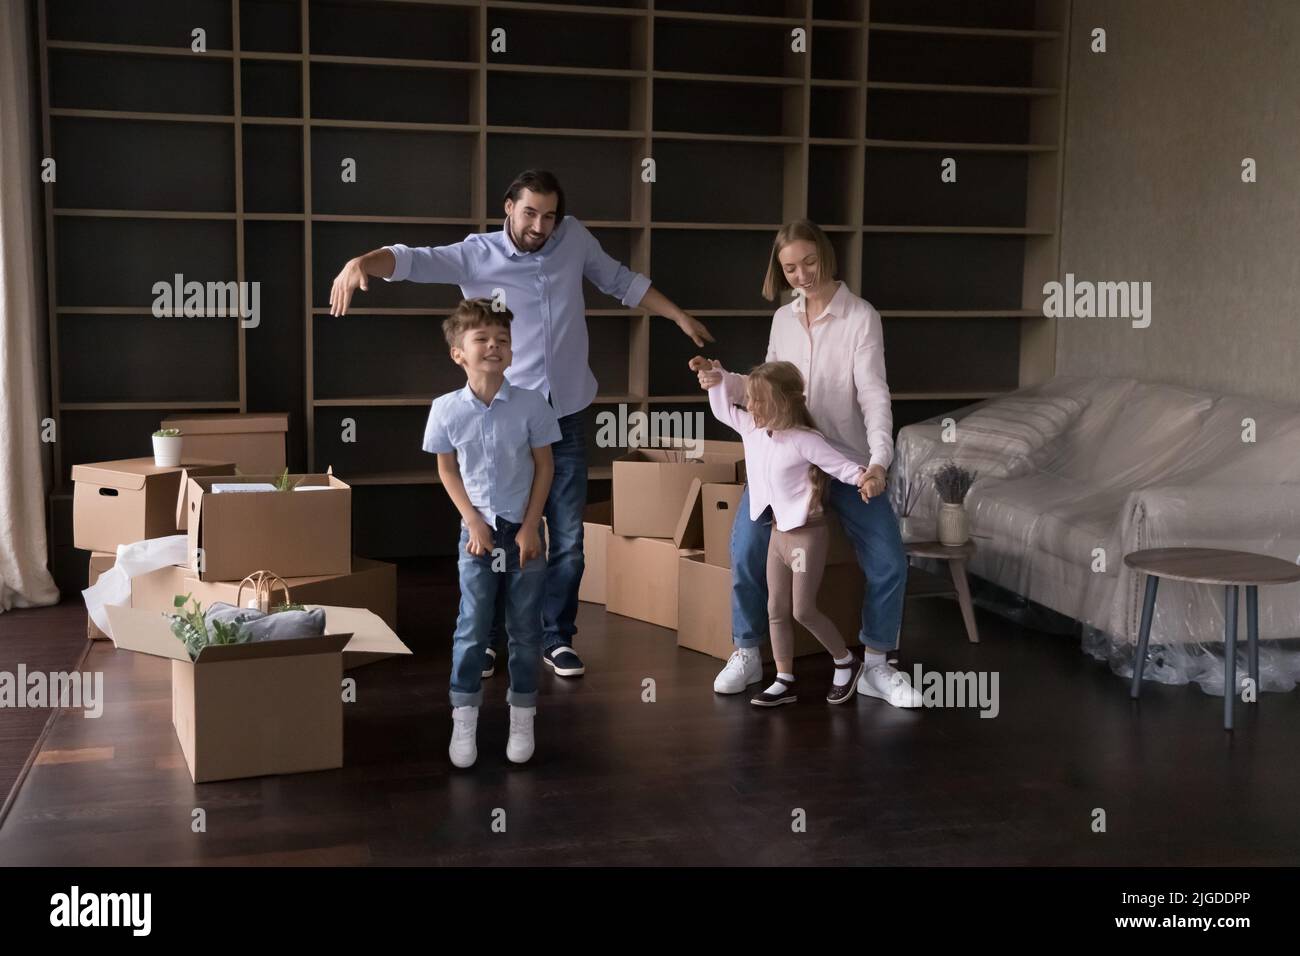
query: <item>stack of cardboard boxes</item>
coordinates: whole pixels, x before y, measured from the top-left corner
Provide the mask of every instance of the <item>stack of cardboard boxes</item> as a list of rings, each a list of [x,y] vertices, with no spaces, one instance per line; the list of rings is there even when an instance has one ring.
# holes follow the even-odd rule
[[[731,602],[730,536],[745,482],[742,443],[705,441],[701,457],[689,457],[680,449],[637,449],[613,462],[613,501],[588,505],[584,525],[585,572],[579,596],[584,601],[606,605],[607,611],[677,630],[677,645],[724,660],[733,652]],[[818,602],[851,645],[858,631],[865,584],[850,547],[832,516],[833,539]],[[825,652],[808,631],[796,623],[795,655]],[[770,659],[770,645],[764,642],[764,655]]]
[[[396,567],[351,555],[351,488],[332,474],[290,476],[291,490],[239,491],[238,486],[275,481],[284,467],[284,433],[266,430],[266,416],[254,416],[251,442],[236,416],[222,416],[221,427],[201,433],[208,453],[221,460],[187,461],[175,468],[157,467],[150,458],[74,466],[74,545],[91,551],[90,583],[115,564],[117,546],[185,532],[188,563],[164,566],[131,579],[130,606],[107,609],[117,647],[172,660],[173,721],[193,779],[201,781],[342,766],[341,670],[409,651],[392,631],[396,621]],[[172,612],[176,595],[188,595],[205,607],[215,602],[239,603],[240,580],[261,569],[283,578],[293,602],[326,607],[325,638],[206,648],[194,663],[159,612]],[[279,450],[270,447],[265,435],[276,435]],[[272,603],[286,600],[283,590],[275,592]],[[92,623],[92,636],[105,638]]]

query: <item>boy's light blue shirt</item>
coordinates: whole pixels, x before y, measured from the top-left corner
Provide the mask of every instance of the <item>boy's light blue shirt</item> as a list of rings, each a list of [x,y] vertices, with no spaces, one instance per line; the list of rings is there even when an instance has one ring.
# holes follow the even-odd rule
[[[500,231],[468,235],[464,241],[443,246],[413,248],[400,244],[383,247],[395,256],[395,269],[387,281],[458,284],[465,298],[492,297],[495,289],[503,290],[507,307],[513,314],[512,332],[514,360],[506,375],[514,385],[537,390],[550,399],[560,417],[587,408],[597,395],[597,382],[588,365],[589,345],[583,291],[583,277],[630,308],[638,305],[651,285],[650,278],[634,272],[604,252],[596,238],[574,216],[565,216],[538,251],[524,252],[515,247],[504,224]]]
[[[437,397],[432,403],[424,434],[423,449],[430,453],[456,453],[460,474],[471,502],[491,527],[495,527],[497,515],[515,524],[523,521],[534,474],[532,449],[552,444],[562,438],[556,413],[539,392],[504,381],[489,406],[484,404],[469,387]]]

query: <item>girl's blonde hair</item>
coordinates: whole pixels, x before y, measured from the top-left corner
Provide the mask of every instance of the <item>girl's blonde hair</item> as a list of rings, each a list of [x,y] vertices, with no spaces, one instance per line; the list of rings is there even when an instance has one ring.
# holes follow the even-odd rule
[[[771,416],[761,426],[772,431],[801,428],[818,431],[806,404],[805,385],[802,375],[795,365],[785,360],[759,364],[749,372],[746,389],[748,401],[756,395],[762,399]],[[811,499],[815,509],[820,506],[827,488],[827,476],[820,468],[810,465]]]
[[[799,219],[783,225],[778,231],[774,240],[762,289],[763,298],[774,302],[780,294],[791,287],[785,275],[779,256],[782,249],[796,241],[805,240],[815,244],[818,258],[817,281],[819,285],[826,280],[835,278],[837,271],[837,263],[834,249],[826,233],[810,219]]]

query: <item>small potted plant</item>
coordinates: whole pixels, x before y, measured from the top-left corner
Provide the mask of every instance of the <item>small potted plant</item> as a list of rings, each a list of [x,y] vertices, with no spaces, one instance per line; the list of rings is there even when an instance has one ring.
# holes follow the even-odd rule
[[[180,465],[182,450],[182,436],[179,428],[160,428],[154,432],[152,437],[155,463],[157,467],[174,467]]]
[[[937,523],[938,539],[944,546],[955,547],[966,543],[970,537],[968,516],[964,508],[964,500],[976,477],[974,473],[950,461],[935,472],[934,483],[942,504]]]

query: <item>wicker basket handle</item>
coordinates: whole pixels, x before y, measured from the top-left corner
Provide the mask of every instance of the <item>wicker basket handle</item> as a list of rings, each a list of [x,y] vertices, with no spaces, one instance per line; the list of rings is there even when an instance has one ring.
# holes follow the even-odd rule
[[[285,595],[285,603],[292,603],[290,589],[283,579],[271,571],[259,570],[241,580],[237,594],[237,606],[255,608],[264,613],[270,613],[271,599],[276,590],[283,590]],[[245,586],[252,588],[253,594],[248,605],[244,605],[242,596]]]

